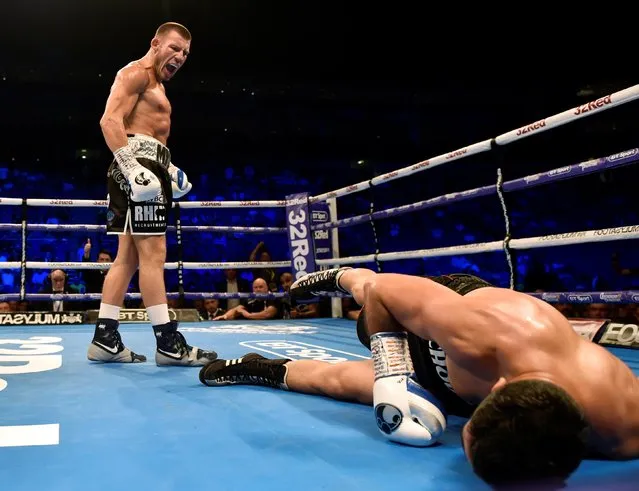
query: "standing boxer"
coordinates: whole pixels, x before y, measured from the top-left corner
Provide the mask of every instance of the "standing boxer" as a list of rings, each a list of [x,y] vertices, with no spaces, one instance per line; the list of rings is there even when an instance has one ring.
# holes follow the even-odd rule
[[[184,64],[190,52],[191,35],[185,26],[173,22],[160,25],[151,41],[149,50],[141,59],[131,62],[119,71],[112,86],[100,124],[106,143],[115,156],[107,172],[108,200],[107,233],[119,235],[118,253],[104,281],[101,305],[93,339],[88,349],[88,358],[93,361],[129,363],[146,361],[145,357],[137,354],[125,347],[118,332],[120,308],[128,285],[135,271],[139,268],[139,287],[157,342],[155,361],[159,365],[201,366],[218,358],[216,353],[188,345],[184,337],[177,329],[177,323],[169,318],[164,278],[164,266],[166,259],[166,233],[168,216],[173,200],[184,196],[192,187],[183,171],[171,163],[171,154],[166,146],[171,124],[171,106],[165,92],[164,86]]]

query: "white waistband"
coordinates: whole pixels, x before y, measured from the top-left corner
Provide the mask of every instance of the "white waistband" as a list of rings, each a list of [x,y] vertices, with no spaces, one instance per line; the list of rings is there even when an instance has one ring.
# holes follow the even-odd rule
[[[171,161],[171,155],[169,149],[159,141],[154,138],[147,135],[139,134],[135,134],[131,135],[128,135],[128,144],[136,158],[143,158],[155,161],[167,167]]]

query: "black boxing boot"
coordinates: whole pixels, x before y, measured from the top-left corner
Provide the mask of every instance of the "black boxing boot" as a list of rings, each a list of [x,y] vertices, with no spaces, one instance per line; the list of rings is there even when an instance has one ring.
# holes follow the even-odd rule
[[[123,345],[120,334],[118,330],[119,322],[112,319],[98,319],[96,323],[95,333],[87,353],[87,358],[92,361],[123,363],[138,363],[146,361],[146,357],[135,353]]]
[[[217,359],[217,353],[213,351],[208,351],[188,345],[182,333],[177,330],[178,324],[175,320],[163,325],[153,326],[157,344],[155,358],[157,366],[203,366]]]
[[[339,284],[339,278],[344,271],[351,269],[350,267],[337,268],[319,271],[307,274],[293,283],[290,288],[290,293],[291,297],[300,300],[308,300],[323,293],[342,293],[349,296],[349,292],[343,289]]]
[[[257,385],[288,390],[286,383],[287,368],[286,363],[292,360],[286,359],[268,359],[256,353],[249,353],[240,358],[229,360],[217,360],[200,369],[199,378],[202,384],[209,386],[244,385]]]

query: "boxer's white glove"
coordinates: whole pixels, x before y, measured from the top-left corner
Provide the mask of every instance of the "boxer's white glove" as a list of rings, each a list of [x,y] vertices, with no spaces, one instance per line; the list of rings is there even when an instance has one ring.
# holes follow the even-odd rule
[[[391,441],[407,445],[423,447],[434,445],[447,427],[447,415],[443,406],[433,395],[416,382],[409,351],[406,333],[379,333],[371,336],[371,352],[375,367],[374,398],[374,409],[377,426],[383,435]]]
[[[187,177],[186,173],[171,163],[170,162],[168,169],[169,174],[171,179],[172,189],[172,195],[174,199],[178,199],[184,196],[192,189],[192,185],[189,181]]]
[[[160,194],[162,189],[160,181],[154,173],[140,164],[134,156],[132,149],[127,145],[114,151],[114,156],[122,173],[127,180],[130,187],[130,197],[133,202],[144,202],[152,200]]]

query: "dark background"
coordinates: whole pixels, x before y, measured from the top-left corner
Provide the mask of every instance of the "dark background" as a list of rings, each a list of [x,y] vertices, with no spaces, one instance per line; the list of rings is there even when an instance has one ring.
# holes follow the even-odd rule
[[[191,57],[166,89],[173,107],[173,128],[169,143],[175,163],[186,170],[195,187],[188,199],[278,199],[293,191],[325,192],[480,141],[636,84],[635,42],[623,16],[603,11],[544,9],[525,4],[509,4],[493,10],[469,4],[368,3],[159,0],[115,1],[28,0],[4,3],[0,39],[0,194],[9,197],[59,197],[101,199],[106,195],[104,176],[110,157],[98,124],[116,70],[145,54],[157,25],[169,20],[185,24],[193,34]],[[370,192],[338,200],[341,217],[367,212],[371,199],[379,209],[493,183],[499,165],[508,179],[637,147],[637,103],[631,103],[510,145],[500,161],[491,153],[448,164]],[[514,236],[523,237],[636,223],[636,171],[631,167],[523,192],[512,203]],[[436,247],[504,238],[503,222],[497,198],[484,199],[378,222],[381,251]],[[522,288],[586,289],[627,286],[611,271],[610,255],[617,250],[625,263],[635,262],[636,241],[528,251],[519,257]],[[186,260],[246,260],[256,242],[265,239],[275,261],[289,257],[285,237],[204,234],[189,238]],[[470,270],[500,284],[508,280],[502,254],[385,263],[384,269],[426,274]],[[29,235],[29,259],[77,260],[85,234],[33,234]],[[186,224],[226,224],[283,225],[283,212],[262,210],[247,217],[244,213],[194,210],[185,217]],[[105,223],[99,209],[29,209],[30,222]],[[369,224],[341,230],[341,255],[367,254],[375,249]],[[19,234],[2,232],[2,258],[19,260]],[[188,272],[191,288],[205,292],[213,277]],[[524,284],[532,263],[548,286]],[[115,249],[114,239],[95,233],[94,246]],[[20,220],[20,210],[1,208],[4,222]],[[175,260],[175,245],[172,241],[168,260]],[[4,290],[16,290],[6,278]],[[169,285],[176,280],[167,272]]]

